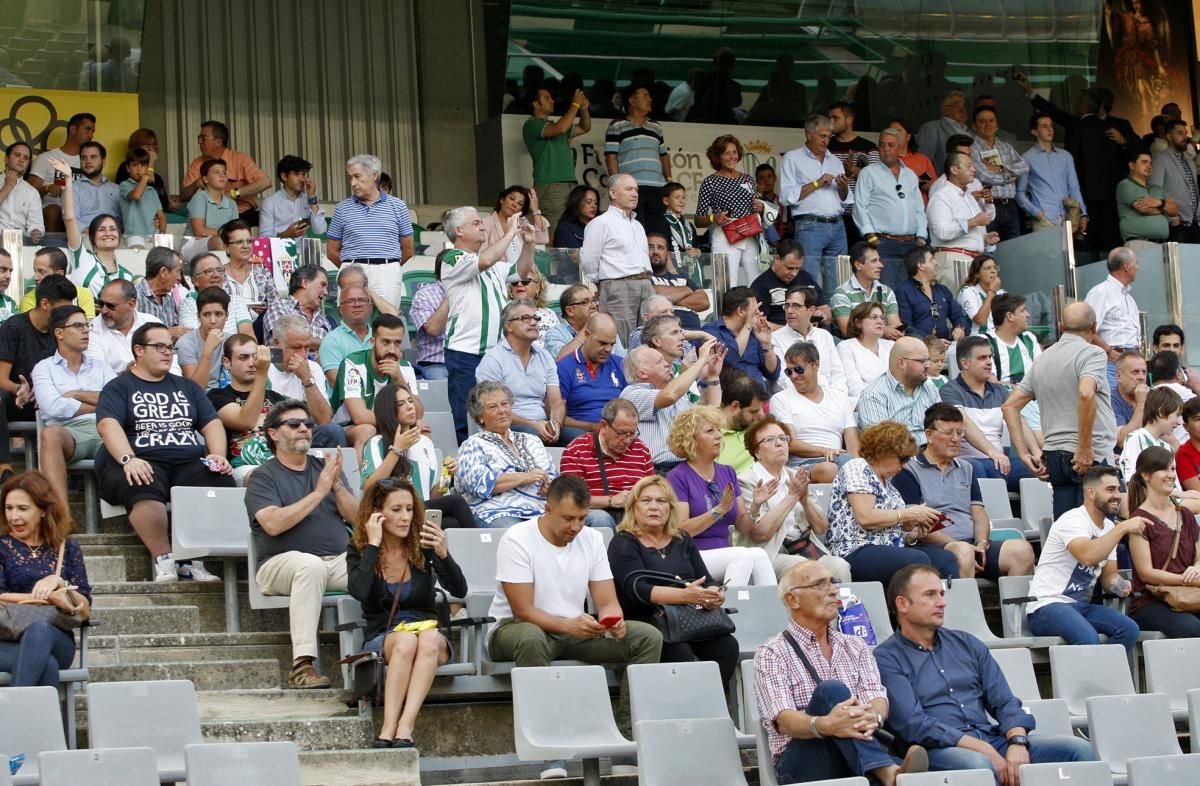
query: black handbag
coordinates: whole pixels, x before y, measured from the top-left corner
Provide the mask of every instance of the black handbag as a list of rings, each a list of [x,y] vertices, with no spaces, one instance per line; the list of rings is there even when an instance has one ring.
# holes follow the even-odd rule
[[[710,609],[684,604],[657,604],[637,593],[638,580],[648,580],[659,586],[685,588],[689,583],[676,576],[663,572],[648,570],[638,570],[630,573],[625,579],[638,601],[653,609],[651,622],[661,633],[665,644],[677,644],[708,640],[732,633],[737,630],[730,616],[730,611],[724,608]]]

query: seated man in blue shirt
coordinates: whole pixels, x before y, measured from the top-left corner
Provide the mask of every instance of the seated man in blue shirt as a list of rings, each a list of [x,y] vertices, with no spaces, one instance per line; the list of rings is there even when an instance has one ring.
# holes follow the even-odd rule
[[[1112,406],[1117,427],[1117,446],[1123,445],[1127,436],[1134,431],[1142,427],[1144,405],[1149,389],[1147,382],[1147,363],[1141,352],[1134,350],[1126,350],[1117,359],[1115,381],[1110,385]]]
[[[779,378],[781,369],[778,357],[772,349],[772,332],[765,316],[760,312],[757,297],[752,289],[746,286],[738,286],[730,289],[724,296],[721,319],[704,326],[703,330],[718,339],[728,350],[724,363],[724,368],[735,368],[745,372],[766,389],[772,389]]]
[[[583,345],[556,363],[560,394],[565,402],[566,411],[560,443],[566,444],[582,434],[598,431],[601,412],[605,404],[618,397],[627,384],[622,367],[621,359],[613,352],[617,337],[616,323],[609,314],[597,313],[590,317],[583,331],[584,337]]]
[[[1035,728],[1035,718],[1023,710],[1020,701],[1011,691],[1000,668],[985,645],[970,633],[944,628],[945,600],[942,579],[934,567],[918,564],[905,567],[895,574],[887,591],[896,613],[899,627],[895,634],[873,651],[888,698],[890,710],[886,724],[902,745],[919,744],[928,750],[929,770],[992,769],[996,784],[1017,784],[1020,766],[1029,763],[1091,761],[1097,758],[1089,742],[1081,738],[1046,735],[1028,736]]]

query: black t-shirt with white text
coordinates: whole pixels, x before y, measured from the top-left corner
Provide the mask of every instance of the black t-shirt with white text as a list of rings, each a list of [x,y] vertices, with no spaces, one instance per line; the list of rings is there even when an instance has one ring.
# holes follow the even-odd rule
[[[116,420],[122,427],[136,456],[146,460],[175,463],[203,458],[209,451],[200,430],[217,418],[215,409],[203,390],[191,380],[171,374],[156,382],[145,380],[128,371],[121,374],[107,384],[100,393],[96,407],[97,423],[109,418]]]
[[[771,267],[757,277],[750,285],[756,296],[761,311],[771,323],[778,325],[786,325],[786,314],[784,305],[787,290],[793,286],[804,286],[813,288],[817,292],[818,304],[825,305],[825,300],[821,288],[807,271],[800,269],[791,282],[783,282]]]

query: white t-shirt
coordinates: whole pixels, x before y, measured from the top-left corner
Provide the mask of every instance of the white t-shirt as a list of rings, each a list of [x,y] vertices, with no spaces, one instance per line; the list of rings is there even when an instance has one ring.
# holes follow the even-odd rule
[[[781,422],[792,427],[792,436],[817,447],[834,449],[843,447],[843,433],[845,429],[855,427],[854,412],[848,396],[831,389],[824,390],[821,402],[816,403],[796,391],[788,380],[789,388],[774,395],[770,401],[770,412]]]
[[[67,154],[60,148],[47,151],[38,156],[30,168],[29,174],[40,178],[44,184],[52,184],[56,176],[56,172],[50,162],[52,158],[60,160],[69,165],[73,170],[73,176],[81,175],[80,164],[80,158],[79,154],[71,155]],[[53,197],[47,194],[41,197],[43,206],[50,205],[62,205],[62,196]]]
[[[1113,522],[1105,518],[1102,527],[1097,527],[1083,505],[1063,514],[1051,527],[1030,585],[1030,595],[1039,598],[1027,607],[1027,614],[1051,603],[1090,602],[1094,586],[1106,561],[1093,566],[1081,565],[1069,550],[1068,544],[1079,537],[1093,540],[1102,536],[1113,528]],[[1108,555],[1107,560],[1116,560],[1116,548]]]
[[[306,399],[303,383],[296,374],[279,370],[273,363],[268,368],[268,389],[276,392],[288,398],[305,401]],[[329,397],[327,380],[316,361],[308,360],[311,380],[315,383],[327,400]]]
[[[781,368],[785,362],[784,357],[788,348],[798,341],[804,341],[814,344],[818,351],[820,360],[819,377],[821,387],[827,389],[831,386],[838,388],[843,392],[849,392],[845,372],[842,365],[842,358],[838,353],[832,335],[827,331],[818,327],[812,328],[807,336],[802,336],[790,326],[785,325],[772,333],[772,348],[776,354]],[[789,379],[782,373],[776,388],[783,391],[791,387]]]
[[[1141,452],[1150,447],[1162,447],[1174,454],[1175,451],[1167,440],[1155,438],[1144,426],[1128,434],[1118,460],[1118,464],[1123,480],[1128,484],[1136,470],[1136,464]],[[1177,479],[1176,488],[1180,488]]]
[[[496,589],[489,613],[498,623],[514,616],[502,583],[534,584],[533,605],[543,612],[565,618],[575,618],[584,612],[590,582],[613,579],[602,536],[596,529],[584,527],[567,546],[559,548],[547,541],[538,528],[538,518],[532,518],[508,528],[501,538],[497,553]]]

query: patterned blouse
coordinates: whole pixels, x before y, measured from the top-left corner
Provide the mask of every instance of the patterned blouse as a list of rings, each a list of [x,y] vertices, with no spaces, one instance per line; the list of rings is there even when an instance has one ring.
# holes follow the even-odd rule
[[[838,470],[831,492],[831,502],[828,514],[830,525],[827,537],[829,548],[835,556],[844,557],[866,545],[901,546],[903,529],[899,524],[882,529],[866,530],[856,520],[848,499],[848,494],[857,493],[875,495],[875,508],[886,510],[900,510],[906,506],[899,492],[888,482],[883,481],[864,458],[856,458],[846,463]]]
[[[55,572],[57,565],[57,551],[45,546],[33,549],[9,535],[0,536],[0,593],[29,593],[39,580]],[[68,583],[78,587],[78,592],[91,602],[92,592],[87,576],[81,549],[74,541],[68,539],[64,553],[62,576]]]
[[[545,511],[545,497],[541,495],[537,484],[528,484],[494,495],[493,488],[500,474],[508,472],[524,472],[540,469],[546,470],[552,480],[556,475],[551,459],[540,439],[528,433],[509,431],[508,436],[513,446],[506,445],[499,435],[491,432],[480,432],[470,437],[461,447],[457,456],[458,472],[455,477],[456,485],[478,519],[486,524],[500,517],[515,517],[523,520],[538,516]]]
[[[706,215],[713,213],[727,212],[731,219],[744,217],[753,213],[753,200],[757,194],[754,180],[744,173],[739,173],[737,177],[731,178],[714,173],[703,180],[698,193],[696,215]]]

